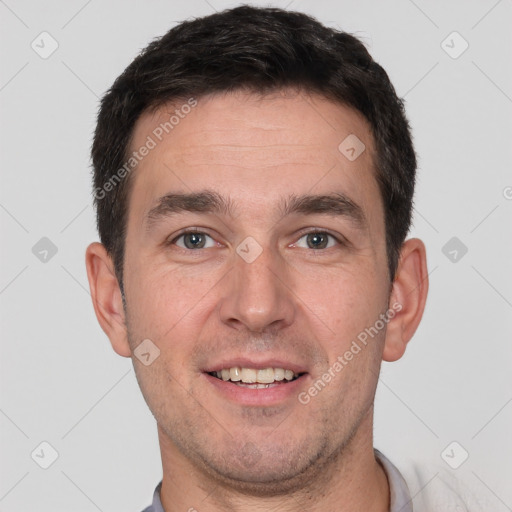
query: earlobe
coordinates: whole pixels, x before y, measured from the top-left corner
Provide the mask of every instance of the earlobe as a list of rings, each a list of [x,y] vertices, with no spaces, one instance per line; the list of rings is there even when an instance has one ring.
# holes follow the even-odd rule
[[[101,327],[108,337],[115,352],[124,357],[131,357],[131,351],[129,346],[124,312],[119,284],[116,278],[112,261],[104,246],[97,242],[93,242],[86,249],[86,266],[92,301],[96,316]]]
[[[390,300],[390,309],[394,304],[398,305],[394,309],[399,310],[388,323],[382,360],[390,362],[400,359],[404,354],[407,344],[414,334],[421,320],[425,307],[428,290],[428,275],[426,259],[426,250],[422,241],[418,239],[409,239],[402,246],[398,269],[393,285]]]

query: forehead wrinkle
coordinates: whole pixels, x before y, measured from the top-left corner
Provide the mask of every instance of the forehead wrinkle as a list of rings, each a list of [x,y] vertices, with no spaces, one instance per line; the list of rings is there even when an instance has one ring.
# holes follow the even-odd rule
[[[168,152],[167,157],[178,165],[183,164],[192,167],[203,165],[214,166],[249,168],[253,167],[264,168],[280,166],[299,165],[303,166],[310,165],[317,165],[321,162],[329,162],[336,163],[336,158],[338,154],[337,146],[321,145],[291,144],[289,145],[263,145],[259,146],[219,145],[206,145],[189,146],[174,153]]]

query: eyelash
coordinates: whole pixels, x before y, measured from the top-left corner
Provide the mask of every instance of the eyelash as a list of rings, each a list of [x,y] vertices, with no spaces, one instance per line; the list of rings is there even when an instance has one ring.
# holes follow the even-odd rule
[[[340,246],[344,246],[348,245],[346,240],[333,234],[328,231],[318,228],[316,228],[311,230],[300,233],[300,237],[297,239],[300,240],[310,234],[323,234],[328,236],[334,239]],[[189,234],[198,234],[205,235],[209,237],[213,240],[212,236],[205,232],[197,229],[191,229],[184,231],[179,234],[171,240],[168,241],[164,244],[167,246],[175,245],[176,241],[185,236]],[[196,252],[203,248],[197,249],[189,249],[181,247],[178,247],[180,250],[188,252]],[[308,249],[314,251],[324,251],[329,249],[333,249],[333,246],[325,249]]]

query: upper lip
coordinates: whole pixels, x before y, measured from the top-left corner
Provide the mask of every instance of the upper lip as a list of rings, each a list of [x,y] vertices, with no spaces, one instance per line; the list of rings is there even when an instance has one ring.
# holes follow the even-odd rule
[[[229,359],[223,360],[218,363],[213,363],[204,369],[204,372],[209,373],[235,367],[258,369],[275,368],[279,368],[291,370],[296,374],[307,373],[305,365],[280,359],[270,359],[258,360],[241,357],[239,358]]]

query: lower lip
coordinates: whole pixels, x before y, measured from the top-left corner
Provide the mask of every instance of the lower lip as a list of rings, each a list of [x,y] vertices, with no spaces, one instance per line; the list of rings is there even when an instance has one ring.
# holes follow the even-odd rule
[[[226,398],[242,405],[265,406],[276,405],[293,397],[297,397],[303,385],[307,375],[305,374],[292,381],[266,388],[250,388],[239,386],[229,381],[224,381],[207,373],[202,374],[212,386]]]

